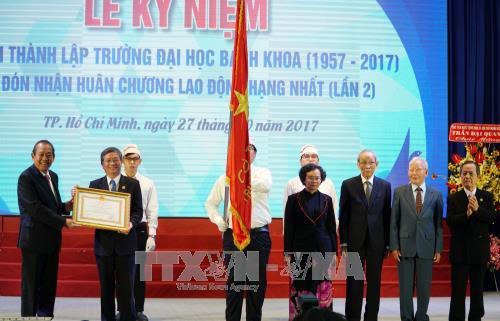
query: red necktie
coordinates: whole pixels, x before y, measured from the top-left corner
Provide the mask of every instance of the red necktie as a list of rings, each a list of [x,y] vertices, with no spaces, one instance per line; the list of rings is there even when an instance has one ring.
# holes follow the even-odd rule
[[[417,190],[416,199],[416,210],[417,214],[420,214],[421,211],[423,206],[422,199],[422,189],[419,187],[417,187],[416,192]]]

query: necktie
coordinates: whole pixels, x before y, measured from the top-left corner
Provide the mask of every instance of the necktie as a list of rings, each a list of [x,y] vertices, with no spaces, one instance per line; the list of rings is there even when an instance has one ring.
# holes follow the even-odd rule
[[[56,199],[57,202],[57,199],[53,185],[51,181],[51,179],[48,173],[45,175],[45,179],[46,179],[53,194]]]
[[[417,190],[416,199],[416,210],[417,214],[420,214],[421,211],[423,206],[422,199],[422,189],[419,187],[417,187],[416,192]]]
[[[115,191],[117,190],[116,187],[116,182],[113,180],[111,180],[110,183],[111,191]]]
[[[365,181],[365,194],[368,201],[370,200],[371,192],[372,189],[371,184],[369,181]]]

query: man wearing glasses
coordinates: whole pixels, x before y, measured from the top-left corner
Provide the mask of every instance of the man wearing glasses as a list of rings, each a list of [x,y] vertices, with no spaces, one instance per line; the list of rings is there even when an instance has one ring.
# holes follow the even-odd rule
[[[133,293],[135,270],[135,253],[137,246],[136,228],[141,221],[143,213],[140,185],[137,180],[121,175],[122,154],[120,150],[115,147],[108,147],[101,152],[101,165],[106,175],[89,183],[91,188],[127,193],[131,195],[129,228],[118,232],[109,230],[95,229],[94,251],[99,274],[101,305],[101,321],[115,320],[115,293],[121,314],[120,321],[136,321],[137,315],[134,302]]]
[[[319,154],[317,149],[312,145],[304,145],[300,150],[299,157],[299,161],[301,168],[305,165],[310,163],[314,164],[319,165]],[[298,175],[288,181],[285,187],[283,199],[283,209],[285,209],[287,200],[290,195],[297,193],[303,190],[305,187],[302,183]],[[332,180],[328,178],[326,178],[319,187],[319,191],[325,194],[330,196],[332,199],[334,211],[336,216],[338,216],[337,196],[334,184]]]
[[[391,186],[389,182],[374,176],[378,163],[375,153],[370,150],[363,150],[358,154],[357,165],[361,174],[343,181],[341,189],[339,219],[340,223],[339,230],[341,247],[344,258],[357,259],[346,255],[350,253],[357,253],[365,270],[367,289],[364,320],[377,320],[380,301],[380,289],[383,258],[388,253],[391,210]],[[348,275],[346,287],[346,296],[345,313],[348,321],[357,321],[361,320],[364,280]]]
[[[392,254],[398,265],[401,321],[411,320],[422,321],[430,320],[427,313],[430,296],[433,264],[439,264],[443,247],[442,223],[443,205],[442,195],[438,190],[426,185],[425,180],[428,174],[428,164],[426,160],[417,156],[410,161],[408,172],[410,183],[399,187],[395,189],[391,214],[390,235],[390,247]],[[413,294],[415,287],[417,295],[417,309],[414,313]]]
[[[137,251],[143,251],[150,252],[155,250],[155,245],[156,231],[158,224],[158,202],[156,188],[154,182],[147,177],[140,174],[138,169],[142,162],[141,153],[136,144],[128,144],[123,149],[124,171],[123,175],[129,177],[133,178],[139,181],[142,197],[143,214],[141,222],[136,226],[137,246]],[[144,309],[146,282],[140,280],[140,269],[136,266],[134,289],[135,304],[138,321],[147,321],[148,319],[144,313]],[[119,312],[116,318],[119,321]],[[120,312],[120,307],[117,308]]]

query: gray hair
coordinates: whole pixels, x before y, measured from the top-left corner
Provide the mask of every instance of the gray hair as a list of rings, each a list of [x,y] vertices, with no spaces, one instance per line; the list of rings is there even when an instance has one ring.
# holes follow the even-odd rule
[[[428,164],[426,160],[423,158],[418,156],[413,158],[412,158],[409,163],[409,167],[411,167],[411,165],[417,162],[421,162],[426,170],[428,170]]]
[[[360,162],[360,158],[363,153],[370,153],[374,156],[376,164],[377,163],[378,163],[377,155],[376,154],[373,150],[369,149],[364,149],[360,151],[358,155],[357,160],[358,164]]]

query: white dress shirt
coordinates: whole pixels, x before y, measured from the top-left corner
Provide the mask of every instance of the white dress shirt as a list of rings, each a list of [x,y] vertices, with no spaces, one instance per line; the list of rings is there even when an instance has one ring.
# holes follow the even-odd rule
[[[373,175],[368,179],[366,179],[362,174],[361,176],[363,187],[363,188],[365,191],[366,192],[365,182],[368,181],[370,184],[373,190],[374,175]]]
[[[121,175],[116,176],[118,177],[112,178],[111,178],[107,176],[106,177],[108,185],[109,192],[110,190],[111,192],[111,181],[113,180],[115,182],[116,186],[116,191],[119,191],[119,183],[121,176]]]
[[[251,165],[252,206],[251,228],[256,228],[264,226],[271,223],[272,218],[270,212],[268,202],[269,194],[272,184],[272,179],[271,172],[266,168]],[[223,232],[227,227],[232,228],[232,218],[227,222],[224,220],[223,215],[219,210],[219,206],[224,200],[226,175],[222,175],[217,179],[205,203],[205,208],[211,222],[217,225],[220,231]],[[228,210],[228,215],[230,219],[231,214]]]
[[[477,188],[476,187],[471,191],[466,188],[464,188],[464,190],[466,194],[467,197],[469,198],[473,196],[475,196],[476,190]]]
[[[142,222],[148,222],[148,235],[156,235],[156,232],[158,224],[158,201],[156,189],[155,185],[153,181],[147,177],[142,175],[137,172],[133,178],[139,180],[142,197],[143,213]],[[124,176],[127,176],[126,173],[123,173]]]

